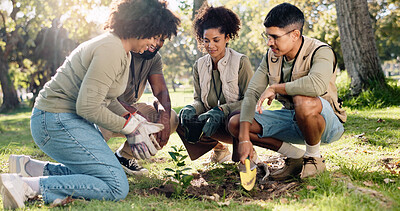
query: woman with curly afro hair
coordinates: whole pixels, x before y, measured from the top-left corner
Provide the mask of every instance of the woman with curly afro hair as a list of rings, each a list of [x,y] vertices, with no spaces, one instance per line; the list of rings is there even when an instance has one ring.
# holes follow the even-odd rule
[[[36,99],[31,118],[31,130],[34,141],[42,151],[59,163],[52,163],[36,160],[24,155],[11,155],[9,159],[10,174],[0,174],[0,181],[3,197],[3,206],[8,209],[23,208],[26,200],[41,194],[46,204],[51,203],[57,199],[63,199],[67,197],[89,199],[118,201],[123,199],[127,196],[129,189],[128,181],[123,169],[113,152],[108,146],[99,130],[99,126],[114,132],[125,134],[128,139],[132,141],[132,149],[140,149],[142,154],[149,154],[154,155],[157,150],[155,146],[141,128],[148,122],[136,114],[131,114],[116,100],[126,89],[130,70],[131,52],[142,53],[150,48],[155,48],[162,39],[176,35],[180,21],[166,6],[165,2],[157,0],[120,0],[113,3],[109,19],[105,27],[109,31],[79,45],[66,59],[64,63],[50,81],[46,83]],[[135,138],[138,134],[141,138]]]
[[[231,10],[224,7],[216,7],[208,6],[206,2],[199,10],[193,22],[194,32],[200,48],[208,54],[196,60],[193,67],[194,99],[193,103],[184,107],[180,112],[179,116],[180,122],[177,131],[185,146],[191,159],[194,160],[213,149],[209,162],[220,163],[230,160],[232,155],[228,149],[229,148],[220,142],[233,144],[233,140],[227,129],[230,117],[235,114],[239,113],[243,97],[253,73],[251,65],[247,56],[227,47],[229,42],[237,37],[239,32],[241,23],[237,15]],[[238,154],[235,146],[233,155]],[[235,162],[239,159],[232,157]]]

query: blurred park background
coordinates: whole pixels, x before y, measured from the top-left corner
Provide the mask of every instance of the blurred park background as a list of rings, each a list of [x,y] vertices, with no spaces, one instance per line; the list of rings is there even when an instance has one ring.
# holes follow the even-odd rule
[[[111,0],[0,0],[0,112],[7,112],[23,105],[30,105],[44,84],[53,76],[68,54],[79,44],[104,32],[102,27],[108,16]],[[291,2],[303,10],[306,18],[304,34],[325,42],[332,46],[338,57],[338,67],[346,76],[339,91],[340,97],[346,99],[345,106],[371,105],[356,99],[362,94],[378,107],[396,104],[400,104],[399,90],[400,68],[400,0],[298,0]],[[205,0],[168,0],[169,6],[182,20],[178,35],[165,43],[160,52],[164,63],[164,75],[171,93],[179,89],[192,89],[191,70],[195,60],[205,54],[198,50],[191,28],[192,20],[196,11]],[[255,71],[268,48],[260,35],[264,31],[263,20],[271,8],[284,1],[276,0],[208,0],[209,4],[215,6],[224,5],[237,13],[240,17],[242,24],[239,38],[230,42],[230,47],[248,56]]]

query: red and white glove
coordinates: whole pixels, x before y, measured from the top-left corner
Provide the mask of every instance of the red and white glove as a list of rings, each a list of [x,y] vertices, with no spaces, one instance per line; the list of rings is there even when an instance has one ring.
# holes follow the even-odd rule
[[[155,138],[153,134],[163,130],[164,126],[160,124],[148,122],[145,118],[135,112],[134,114],[128,114],[124,117],[128,120],[121,132],[124,133],[124,128],[126,132],[127,131],[133,129],[132,133],[126,134],[127,140],[131,148],[134,158],[139,159],[147,159],[156,154],[161,148]]]

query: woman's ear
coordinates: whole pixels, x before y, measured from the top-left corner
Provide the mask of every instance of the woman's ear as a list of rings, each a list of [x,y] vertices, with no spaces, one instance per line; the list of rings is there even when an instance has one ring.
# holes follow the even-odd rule
[[[226,48],[228,46],[230,39],[231,38],[227,35],[225,36]]]

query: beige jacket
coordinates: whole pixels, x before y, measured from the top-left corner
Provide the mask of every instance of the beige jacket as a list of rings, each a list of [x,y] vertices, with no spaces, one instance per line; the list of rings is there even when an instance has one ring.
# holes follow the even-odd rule
[[[220,79],[222,83],[222,92],[227,102],[230,103],[238,101],[240,97],[238,82],[238,71],[231,71],[234,70],[239,70],[240,59],[243,55],[230,48],[226,48],[225,52],[225,56],[218,62],[218,69],[220,73]],[[211,109],[207,101],[208,94],[210,91],[210,86],[212,70],[212,61],[211,57],[208,53],[207,55],[202,57],[198,60],[197,67],[198,68],[201,92],[201,99],[204,105],[207,110]]]

